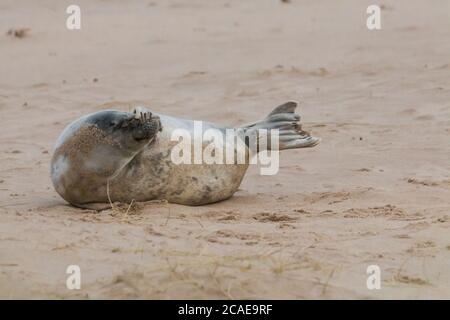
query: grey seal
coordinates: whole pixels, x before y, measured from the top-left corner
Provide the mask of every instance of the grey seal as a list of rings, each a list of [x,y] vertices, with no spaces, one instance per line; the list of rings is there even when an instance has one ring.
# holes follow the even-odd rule
[[[175,164],[171,159],[171,151],[178,142],[170,140],[173,131],[181,128],[191,133],[194,129],[194,121],[164,115],[155,113],[144,107],[136,107],[132,113],[113,110],[105,110],[84,116],[68,125],[57,139],[51,162],[51,178],[57,193],[69,203],[78,207],[98,210],[109,208],[112,202],[150,201],[159,199],[174,203],[189,205],[201,205],[220,201],[231,197],[238,188],[248,167],[248,163],[216,164]],[[279,150],[310,147],[317,145],[320,140],[301,129],[299,115],[294,112],[299,103],[291,101],[277,107],[263,120],[234,128],[247,133],[260,129],[279,129]],[[203,129],[213,128],[224,132],[229,127],[203,121]]]

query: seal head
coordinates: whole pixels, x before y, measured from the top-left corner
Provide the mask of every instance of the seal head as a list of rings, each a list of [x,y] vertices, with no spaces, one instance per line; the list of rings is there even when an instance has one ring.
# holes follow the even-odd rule
[[[56,190],[65,200],[74,205],[92,202],[96,202],[101,199],[107,203],[107,181],[112,178],[146,146],[155,140],[158,132],[162,129],[159,117],[154,115],[150,112],[141,112],[135,109],[133,113],[110,110],[101,111],[81,118],[70,125],[63,131],[56,144],[51,166],[52,181]]]

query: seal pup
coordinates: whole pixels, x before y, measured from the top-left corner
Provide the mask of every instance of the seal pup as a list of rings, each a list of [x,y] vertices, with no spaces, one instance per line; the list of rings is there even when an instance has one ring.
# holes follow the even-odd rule
[[[227,164],[175,164],[171,159],[171,151],[178,142],[171,139],[173,131],[180,128],[192,133],[194,129],[194,121],[164,115],[155,113],[144,107],[136,107],[132,113],[113,110],[104,110],[84,116],[68,125],[57,139],[51,162],[51,178],[57,193],[69,203],[78,207],[99,210],[110,208],[113,202],[147,201],[161,199],[169,202],[187,205],[200,205],[220,201],[231,197],[238,188],[248,167],[248,162]],[[299,103],[291,101],[276,107],[265,119],[235,128],[247,134],[260,129],[279,129],[279,150],[310,147],[317,145],[320,140],[301,129],[299,115],[294,112]],[[211,128],[225,132],[228,127],[202,121],[204,131]],[[237,150],[227,150],[233,152]]]

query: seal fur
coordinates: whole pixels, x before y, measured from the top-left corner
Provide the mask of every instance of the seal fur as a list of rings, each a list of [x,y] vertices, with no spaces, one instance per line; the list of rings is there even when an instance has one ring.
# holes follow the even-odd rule
[[[145,201],[163,199],[173,203],[188,205],[201,205],[220,201],[231,197],[238,188],[248,167],[248,161],[244,164],[174,164],[171,159],[171,151],[178,141],[170,141],[173,130],[181,128],[193,132],[194,121],[182,119],[154,113],[147,108],[137,107],[132,113],[109,110],[102,111],[85,116],[70,124],[62,133],[56,142],[51,165],[51,177],[56,191],[67,201],[75,206],[93,209],[102,209],[110,207],[110,201],[117,202]],[[299,123],[301,117],[294,113],[297,102],[288,102],[274,109],[265,119],[236,128],[247,133],[260,129],[278,129],[280,134],[280,150],[315,146],[320,140],[303,131]],[[225,133],[226,127],[211,123],[203,122],[203,130],[214,128]],[[227,150],[233,152],[237,150]]]

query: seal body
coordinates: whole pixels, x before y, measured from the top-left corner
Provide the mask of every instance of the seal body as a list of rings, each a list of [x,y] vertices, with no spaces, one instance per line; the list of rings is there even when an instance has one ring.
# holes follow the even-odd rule
[[[175,118],[162,115],[157,115],[161,118],[162,130],[153,142],[127,164],[124,168],[111,182],[111,195],[114,200],[126,202],[132,198],[136,201],[143,201],[155,199],[163,199],[173,203],[192,205],[200,205],[215,202],[229,198],[238,188],[248,167],[248,164],[197,164],[193,163],[187,164],[175,164],[171,158],[171,154],[178,141],[170,141],[173,131],[181,128],[193,134],[194,128],[194,121]],[[203,122],[203,130],[211,128],[220,130],[224,132],[224,129],[214,124]],[[205,143],[200,142],[204,150]],[[235,150],[226,150],[231,153]],[[192,134],[193,139],[197,138]]]
[[[56,190],[65,200],[76,206],[97,209],[108,207],[111,202],[149,201],[159,199],[186,205],[200,205],[220,201],[231,197],[238,188],[248,167],[248,163],[210,164],[175,164],[172,158],[173,149],[179,141],[172,141],[173,130],[182,129],[192,134],[193,139],[198,139],[194,133],[195,121],[187,120],[154,113],[145,108],[139,107],[130,113],[111,110],[102,111],[82,117],[68,126],[59,137],[55,146],[51,166],[51,177]],[[238,130],[251,131],[261,128],[270,129],[280,129],[280,150],[285,149],[308,147],[316,145],[320,141],[300,129],[298,125],[300,117],[293,112],[297,104],[292,101],[278,107],[263,120],[237,128]],[[202,121],[203,130],[214,129],[225,134],[226,127]],[[222,145],[224,152],[236,153],[235,146]],[[199,142],[203,150],[206,146],[203,142]],[[248,145],[244,151],[248,157]]]

